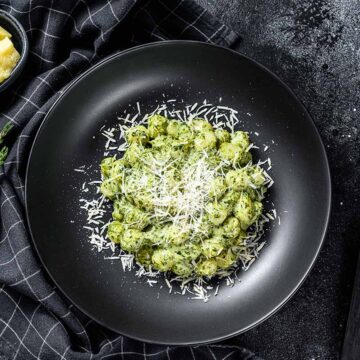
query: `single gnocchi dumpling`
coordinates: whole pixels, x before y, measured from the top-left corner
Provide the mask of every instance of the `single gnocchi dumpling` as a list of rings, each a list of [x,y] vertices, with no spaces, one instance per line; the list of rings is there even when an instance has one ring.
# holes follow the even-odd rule
[[[194,134],[188,126],[184,123],[182,123],[182,125],[179,130],[178,139],[180,143],[180,144],[187,145],[191,144],[194,138]]]
[[[145,145],[148,141],[149,140],[148,131],[146,127],[142,125],[136,125],[138,126],[131,127],[127,130],[125,135],[128,143],[131,144],[135,143],[138,144]]]
[[[212,180],[210,184],[209,195],[212,199],[220,199],[225,193],[227,189],[227,185],[223,177],[218,176]]]
[[[206,150],[207,154],[206,162],[210,168],[220,168],[224,166],[221,157],[220,157],[216,148],[212,149]]]
[[[113,179],[117,179],[120,182],[122,178],[124,169],[125,169],[125,163],[123,159],[114,160],[116,159],[114,159],[111,165],[110,171],[108,176]]]
[[[212,236],[215,237],[219,237],[224,238],[224,230],[222,226],[220,225],[221,226],[214,227],[212,232]]]
[[[236,263],[237,257],[231,250],[229,250],[227,251],[222,253],[215,258],[217,265],[218,268],[221,269],[227,269],[234,265]]]
[[[124,223],[125,223],[127,227],[136,229],[141,230],[142,230],[147,226],[151,223],[150,222],[149,215],[145,212],[138,208],[134,206],[129,206],[124,212]]]
[[[167,131],[170,136],[175,139],[180,140],[177,142],[175,142],[175,144],[180,145],[184,145],[189,143],[193,138],[193,134],[191,130],[188,126],[188,125],[182,122],[175,120],[173,120],[168,123]]]
[[[207,121],[203,119],[195,119],[191,121],[189,125],[193,131],[198,132],[213,131],[213,128],[211,124]]]
[[[137,253],[137,259],[138,261],[141,265],[150,266],[152,265],[152,260],[153,248],[150,246],[144,246],[140,248]]]
[[[230,239],[235,238],[240,234],[241,227],[240,226],[240,222],[236,217],[232,216],[229,216],[224,222],[222,226],[223,232],[223,236]]]
[[[224,242],[223,238],[219,237],[214,237],[203,241],[201,246],[202,248],[202,254],[207,258],[212,258],[218,256],[224,249]]]
[[[253,204],[254,217],[253,222],[255,222],[261,216],[263,209],[263,204],[259,201],[254,201]]]
[[[198,133],[194,140],[195,149],[199,151],[208,150],[212,149],[216,147],[216,139],[215,135],[213,131],[203,131]]]
[[[249,181],[252,184],[257,188],[263,186],[266,180],[263,169],[258,166],[254,166],[247,169],[247,170]]]
[[[136,252],[140,249],[143,244],[144,240],[143,234],[140,230],[131,228],[129,228],[124,231],[121,242],[121,248],[126,251],[132,252]]]
[[[254,220],[254,210],[253,203],[248,193],[246,192],[242,192],[239,199],[235,205],[233,211],[236,218],[240,221],[240,225],[243,230],[246,230],[249,226],[253,224]]]
[[[114,221],[110,223],[108,227],[107,234],[108,238],[115,243],[116,243],[120,244],[122,240],[123,234],[125,230],[125,228],[122,223],[121,223],[117,221]]]
[[[229,214],[229,209],[217,202],[212,202],[214,203],[209,203],[206,208],[207,213],[208,215],[209,221],[218,226],[219,225],[223,223]]]
[[[152,148],[157,149],[166,148],[171,146],[171,141],[168,136],[164,135],[158,135],[158,136],[151,140],[151,142]]]
[[[238,162],[242,166],[244,166],[250,163],[251,161],[252,163],[252,156],[250,152],[249,151],[245,151],[242,155]]]
[[[107,198],[111,199],[111,200],[115,199],[116,195],[120,192],[120,185],[118,181],[110,179],[106,179],[101,183],[100,188],[100,190],[103,195]]]
[[[215,259],[207,259],[209,260],[205,260],[199,263],[198,264],[195,271],[196,271],[197,275],[211,277],[215,275],[217,271],[217,263]]]
[[[170,120],[167,126],[167,134],[177,139],[180,131],[181,123],[180,121],[174,120]]]
[[[240,249],[246,249],[246,245],[248,237],[246,231],[241,229],[238,237],[234,239],[233,240],[231,246],[231,250],[232,248],[234,252],[238,251]]]
[[[168,122],[167,118],[158,114],[151,116],[148,120],[148,134],[150,138],[155,138],[159,136],[160,135],[165,135],[166,133]]]
[[[132,143],[127,150],[123,158],[124,160],[124,164],[125,164],[131,167],[136,165],[144,155],[144,148],[136,143]]]
[[[190,261],[194,261],[200,256],[202,251],[200,245],[198,244],[192,243],[190,242],[186,244],[185,245],[181,250],[181,256],[185,259]]]
[[[174,251],[170,249],[159,249],[155,250],[152,256],[152,261],[154,265],[155,269],[165,272],[170,270],[178,259],[178,257]]]
[[[124,201],[122,200],[115,200],[114,203],[114,208],[112,214],[113,219],[120,221],[124,218],[124,209],[125,211],[123,204]]]
[[[243,131],[235,131],[231,136],[231,143],[240,147],[244,152],[248,149],[250,145],[250,141],[248,133],[247,133]]]
[[[220,205],[228,210],[228,212],[231,212],[235,204],[238,200],[241,194],[240,192],[233,190],[231,190],[231,189],[227,191],[220,201]]]
[[[218,144],[221,144],[226,142],[230,142],[231,137],[229,132],[223,129],[216,129],[214,132],[218,142]]]
[[[187,241],[189,237],[189,233],[190,232],[185,229],[183,229],[178,226],[174,225],[171,225],[164,229],[164,238],[171,244],[176,245],[180,245]]]
[[[209,216],[206,214],[204,214],[199,221],[197,221],[194,225],[194,227],[196,231],[198,236],[195,236],[194,239],[204,239],[210,237],[211,233],[212,235],[213,227],[214,227],[210,220],[209,221]]]
[[[110,176],[110,173],[114,163],[115,159],[114,157],[107,157],[102,160],[100,164],[100,169],[101,173],[105,178]]]
[[[191,275],[193,271],[193,267],[189,261],[179,261],[174,264],[171,270],[177,275],[180,276],[185,277],[185,278],[190,276]]]
[[[242,169],[231,170],[226,174],[225,179],[227,186],[231,189],[237,191],[245,190],[249,185],[249,179],[248,175],[247,170],[246,168],[240,168]]]
[[[138,191],[133,194],[132,199],[133,203],[138,207],[148,212],[152,212],[154,209],[154,202],[153,197],[150,190],[148,189],[143,189],[140,191]]]
[[[237,145],[227,142],[225,142],[220,145],[219,150],[219,154],[222,159],[231,162],[236,162],[241,158],[243,154],[243,150]]]
[[[163,228],[158,226],[150,226],[152,227],[146,229],[143,233],[144,237],[144,243],[150,244],[152,246],[157,246],[163,244]]]

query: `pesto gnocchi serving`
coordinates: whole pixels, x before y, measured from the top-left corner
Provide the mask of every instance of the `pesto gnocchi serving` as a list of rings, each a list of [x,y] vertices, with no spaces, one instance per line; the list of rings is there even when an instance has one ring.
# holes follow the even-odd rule
[[[200,277],[212,277],[235,266],[239,259],[247,255],[247,241],[263,210],[263,199],[268,187],[269,177],[260,165],[253,164],[250,150],[252,146],[248,133],[241,131],[230,132],[221,128],[215,128],[206,120],[197,118],[187,121],[169,119],[159,114],[155,114],[148,118],[146,123],[129,127],[125,132],[126,149],[122,157],[113,156],[104,158],[100,165],[102,177],[100,188],[101,193],[113,203],[112,221],[107,227],[107,237],[124,251],[134,256],[139,265],[162,272],[170,272],[181,278]]]

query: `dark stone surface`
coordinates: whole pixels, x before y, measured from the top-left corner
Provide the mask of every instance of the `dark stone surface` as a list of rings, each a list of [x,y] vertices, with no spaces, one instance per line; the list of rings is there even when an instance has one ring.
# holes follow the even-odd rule
[[[359,129],[360,99],[360,5],[358,0],[221,0],[214,1],[196,0],[202,5],[224,21],[244,38],[239,51],[255,59],[270,69],[292,88],[311,114],[320,132],[328,152],[333,182],[333,206],[330,226],[324,246],[313,270],[299,291],[278,313],[254,329],[227,342],[247,347],[266,359],[338,359],[345,330],[357,257],[359,250],[360,214],[358,181],[360,177]]]

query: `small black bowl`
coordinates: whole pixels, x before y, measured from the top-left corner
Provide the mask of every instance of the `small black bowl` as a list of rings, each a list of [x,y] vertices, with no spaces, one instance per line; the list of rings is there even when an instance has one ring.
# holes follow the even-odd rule
[[[23,27],[18,20],[7,12],[0,10],[0,26],[2,27],[12,35],[11,41],[12,40],[16,49],[20,54],[20,58],[17,64],[13,70],[9,78],[4,81],[0,84],[0,93],[9,87],[18,77],[23,70],[25,65],[28,54],[29,48],[29,44],[28,40],[27,35]]]

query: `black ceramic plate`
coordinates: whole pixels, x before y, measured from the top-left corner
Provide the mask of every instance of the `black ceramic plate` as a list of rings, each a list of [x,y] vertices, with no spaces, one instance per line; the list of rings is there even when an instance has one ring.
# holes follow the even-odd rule
[[[86,72],[67,89],[49,112],[39,131],[30,156],[26,185],[27,214],[35,246],[45,267],[57,285],[71,301],[92,318],[109,328],[136,339],[165,344],[186,344],[216,341],[245,331],[271,315],[285,303],[301,284],[315,261],[325,235],[330,209],[330,179],[327,158],[319,135],[309,115],[291,91],[280,80],[254,61],[226,49],[201,43],[170,41],[139,47],[110,57]],[[79,213],[78,188],[83,180],[83,174],[74,172],[79,165],[99,164],[105,139],[99,135],[99,130],[104,124],[111,125],[117,122],[116,114],[139,102],[145,111],[152,109],[156,101],[164,99],[163,94],[169,98],[183,99],[185,103],[192,104],[206,99],[214,104],[222,96],[222,104],[238,109],[245,130],[260,133],[251,137],[258,145],[267,144],[272,146],[265,156],[271,155],[273,166],[271,173],[275,182],[269,195],[281,217],[281,225],[272,227],[265,237],[267,244],[251,268],[240,275],[241,281],[233,287],[221,286],[219,294],[210,298],[209,302],[190,300],[185,296],[169,294],[167,287],[149,287],[144,280],[136,278],[134,272],[123,272],[120,261],[104,260],[103,254],[92,251],[82,227],[85,221]]]

